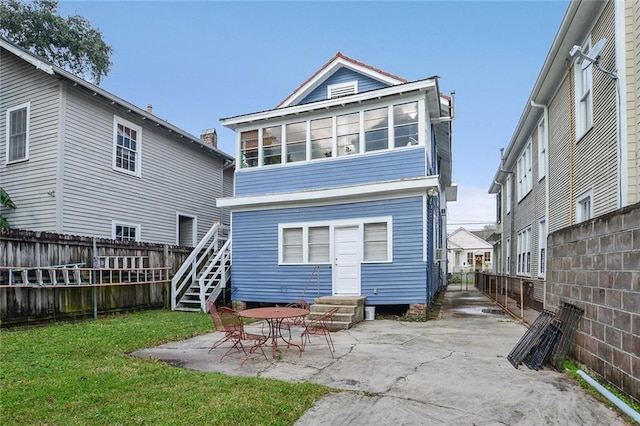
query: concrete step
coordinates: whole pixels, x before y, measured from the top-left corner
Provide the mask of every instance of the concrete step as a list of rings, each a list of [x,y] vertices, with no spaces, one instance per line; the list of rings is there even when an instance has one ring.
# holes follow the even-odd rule
[[[322,296],[314,299],[315,303],[311,305],[309,315],[306,317],[310,320],[318,318],[331,309],[337,308],[336,312],[333,316],[332,327],[332,331],[344,329],[348,329],[364,319],[364,305],[367,297],[356,296],[358,297],[344,296]]]

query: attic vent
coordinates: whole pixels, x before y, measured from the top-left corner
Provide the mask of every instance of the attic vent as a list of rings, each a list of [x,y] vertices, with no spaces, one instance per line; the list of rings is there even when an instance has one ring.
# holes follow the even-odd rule
[[[352,95],[357,93],[357,81],[350,82],[330,85],[327,87],[328,93],[327,95],[328,99],[336,98],[344,96]]]

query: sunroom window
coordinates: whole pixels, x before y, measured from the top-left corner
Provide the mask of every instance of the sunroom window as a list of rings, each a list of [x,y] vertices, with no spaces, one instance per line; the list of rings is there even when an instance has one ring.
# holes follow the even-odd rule
[[[338,156],[344,156],[359,153],[360,147],[360,114],[356,112],[351,114],[337,116],[337,138]]]
[[[407,104],[396,105],[393,107],[394,121],[394,147],[398,147],[409,146],[418,144],[418,106],[417,102],[405,103]]]
[[[264,165],[277,164],[281,164],[281,157],[282,145],[281,140],[282,130],[281,126],[267,127],[263,131],[263,143],[264,155],[263,159]]]
[[[332,157],[332,118],[330,117],[311,121],[311,145],[312,159]]]
[[[296,123],[291,123],[286,125],[286,137],[287,157],[286,162],[288,163],[302,161],[306,161],[306,122],[300,122]]]
[[[366,152],[387,149],[388,147],[388,108],[386,107],[370,110],[364,112],[365,151]]]
[[[259,163],[258,162],[258,130],[252,130],[254,131],[242,132],[241,135],[241,147],[240,151],[241,155],[241,168],[257,167]]]

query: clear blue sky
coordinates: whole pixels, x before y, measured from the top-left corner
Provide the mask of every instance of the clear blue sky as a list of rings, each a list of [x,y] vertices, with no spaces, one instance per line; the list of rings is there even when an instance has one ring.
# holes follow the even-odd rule
[[[453,124],[453,178],[459,185],[458,202],[449,204],[449,229],[483,227],[472,223],[494,222],[495,218],[495,198],[487,192],[499,163],[499,148],[508,144],[568,6],[568,1],[527,1],[305,2],[187,2],[147,1],[129,2],[93,1],[75,2],[62,0],[59,11],[64,15],[77,13],[88,19],[114,49],[112,70],[100,87],[144,109],[150,102],[156,115],[197,136],[203,129],[217,128],[220,149],[231,155],[235,153],[233,132],[220,126],[219,119],[273,108],[338,52],[409,80],[418,80],[438,74],[442,93],[455,91],[456,118]]]

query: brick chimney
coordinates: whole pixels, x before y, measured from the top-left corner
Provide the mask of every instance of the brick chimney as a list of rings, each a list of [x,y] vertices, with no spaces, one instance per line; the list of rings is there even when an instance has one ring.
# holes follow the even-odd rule
[[[204,143],[215,148],[217,148],[217,133],[214,127],[211,129],[207,129],[202,131],[200,136],[200,140]]]

